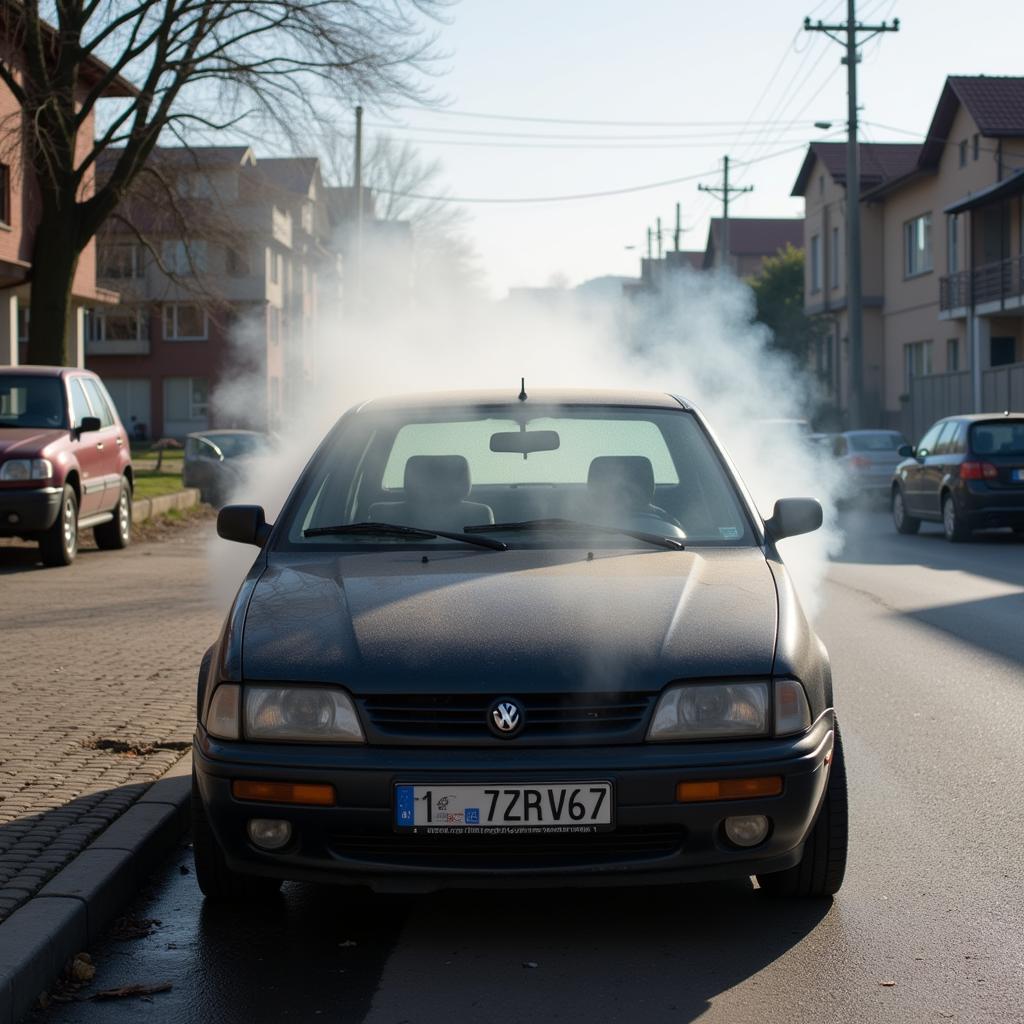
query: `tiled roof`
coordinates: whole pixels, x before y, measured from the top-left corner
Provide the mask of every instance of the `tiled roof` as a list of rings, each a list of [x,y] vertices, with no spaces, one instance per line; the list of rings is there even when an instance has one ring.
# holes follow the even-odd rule
[[[916,168],[921,146],[915,143],[859,143],[860,169],[860,189],[862,193],[885,182],[906,176]],[[817,142],[811,144],[791,194],[795,196],[806,195],[809,180],[815,160],[820,160],[831,177],[841,186],[846,186],[846,155],[847,147],[845,142]]]
[[[960,76],[949,76],[943,88],[926,138],[921,148],[919,164],[921,168],[935,168],[946,145],[958,107],[963,104],[982,135],[992,137],[1024,137],[1024,77]]]
[[[318,166],[318,159],[314,157],[281,157],[279,158],[265,158],[257,161],[256,170],[264,179],[281,188],[302,195],[307,193]]]
[[[732,255],[771,256],[789,244],[799,248],[803,245],[803,218],[729,218],[729,247]],[[710,223],[707,249],[709,253],[716,246],[721,234],[722,218],[713,218]]]
[[[188,148],[184,147],[158,147],[154,148],[149,159],[152,164],[169,168],[182,169],[210,170],[223,167],[241,166],[254,161],[251,149],[245,146],[212,146]],[[111,170],[123,152],[123,148],[107,148],[100,153],[97,162],[100,175]]]

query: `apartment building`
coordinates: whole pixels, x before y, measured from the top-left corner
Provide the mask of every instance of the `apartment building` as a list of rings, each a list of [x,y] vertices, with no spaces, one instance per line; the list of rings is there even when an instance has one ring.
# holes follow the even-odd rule
[[[40,204],[33,170],[24,163],[22,110],[8,86],[0,81],[0,365],[15,365],[26,362],[34,239],[40,215]],[[77,366],[84,365],[84,322],[86,309],[117,302],[118,294],[96,285],[96,244],[91,240],[80,255],[72,287],[72,310],[68,327]],[[78,91],[84,98],[111,70],[95,59],[84,61],[80,71]],[[95,112],[93,107],[76,136],[76,149],[81,159],[89,151],[94,132]],[[120,76],[113,76],[102,94],[106,98],[125,98],[135,94],[134,87]],[[12,75],[21,78],[19,53],[3,55]],[[93,192],[95,180],[92,174],[86,174],[81,198],[88,198]]]
[[[321,307],[332,303],[340,289],[340,261],[330,246],[331,229],[318,162],[315,158],[258,159],[248,146],[157,149],[150,162],[156,184],[127,198],[99,238],[99,276],[102,283],[121,292],[121,304],[111,309],[95,309],[88,318],[85,347],[87,365],[102,375],[128,427],[139,437],[177,437],[212,426],[240,426],[273,430],[300,405],[303,388],[315,374]]]
[[[874,422],[899,428],[916,437],[936,416],[972,410],[993,411],[1024,406],[1024,84],[1024,77],[953,76],[946,81],[923,144],[866,144],[861,147],[862,257],[866,409]],[[814,362],[837,407],[848,408],[849,361],[845,296],[845,145],[811,144],[792,193],[805,198],[804,240],[808,252],[804,302],[808,312],[828,317],[832,327]]]

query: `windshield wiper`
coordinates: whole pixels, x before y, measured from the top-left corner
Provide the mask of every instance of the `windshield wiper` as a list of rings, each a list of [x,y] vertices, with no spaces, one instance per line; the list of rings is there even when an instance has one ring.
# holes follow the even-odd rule
[[[453,532],[404,526],[400,525],[369,521],[363,522],[310,528],[303,531],[303,537],[332,536],[340,536],[348,534],[357,534],[427,539],[445,538],[494,550],[508,551],[508,544],[490,538],[469,536]]]
[[[596,533],[623,535],[658,546],[674,550],[684,550],[684,544],[679,540],[656,534],[633,530],[625,528],[601,526],[574,520],[559,518],[549,518],[516,522],[467,526],[464,531],[468,534],[508,531],[518,532],[547,530],[584,531]]]

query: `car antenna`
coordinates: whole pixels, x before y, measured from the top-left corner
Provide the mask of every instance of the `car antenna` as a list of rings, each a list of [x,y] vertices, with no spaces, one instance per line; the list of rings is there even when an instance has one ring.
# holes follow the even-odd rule
[[[525,389],[525,376],[521,380],[521,390],[517,398],[521,401],[526,401],[528,396]]]

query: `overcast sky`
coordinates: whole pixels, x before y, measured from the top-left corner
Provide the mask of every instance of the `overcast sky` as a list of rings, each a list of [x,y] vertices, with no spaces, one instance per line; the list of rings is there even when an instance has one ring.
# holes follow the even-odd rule
[[[685,177],[696,180],[617,196],[551,203],[467,205],[490,292],[501,297],[509,287],[542,285],[563,278],[572,284],[603,274],[637,274],[648,227],[661,215],[668,246],[676,201],[682,203],[683,248],[704,249],[709,216],[721,208],[696,182],[718,182],[723,153],[731,154],[737,182],[755,189],[734,201],[733,216],[799,216],[803,203],[789,196],[807,142],[845,131],[846,91],[841,47],[820,34],[802,32],[803,17],[844,20],[845,1],[733,0],[731,4],[662,0],[460,0],[440,37],[449,55],[434,86],[452,111],[529,118],[625,122],[619,126],[488,119],[403,109],[390,114],[399,126],[390,135],[417,140],[424,154],[443,160],[445,186],[457,197],[518,198],[608,191]],[[900,32],[877,38],[866,45],[859,77],[865,140],[912,141],[925,132],[947,74],[1024,74],[1021,44],[1024,16],[1019,0],[860,0],[857,19],[870,23],[900,17]],[[384,117],[368,113],[368,132],[383,132]],[[818,119],[835,122],[832,134],[812,127]],[[741,162],[785,151],[789,153],[742,167]],[[685,125],[643,126],[636,122],[689,122]]]

